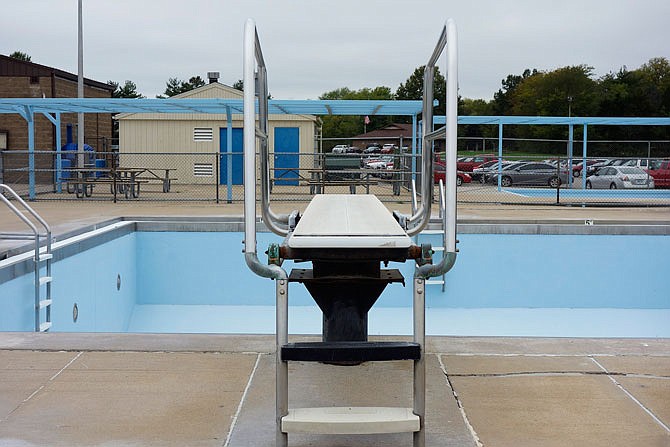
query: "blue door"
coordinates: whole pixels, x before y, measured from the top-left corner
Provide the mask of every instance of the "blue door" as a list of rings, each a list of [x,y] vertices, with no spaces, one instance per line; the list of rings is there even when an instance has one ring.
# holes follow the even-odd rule
[[[243,183],[243,128],[232,128],[232,155],[228,150],[227,128],[220,128],[220,184],[226,184],[228,179],[228,163],[232,160],[232,184],[239,185]]]
[[[275,185],[298,185],[299,171],[298,173],[299,163],[299,128],[295,127],[276,127],[274,133],[274,173]]]

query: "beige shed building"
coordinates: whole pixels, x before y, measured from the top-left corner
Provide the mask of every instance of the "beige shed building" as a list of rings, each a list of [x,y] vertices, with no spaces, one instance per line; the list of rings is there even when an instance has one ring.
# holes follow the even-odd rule
[[[228,148],[228,123],[226,114],[169,113],[124,113],[116,117],[119,123],[119,164],[125,166],[137,166],[174,169],[170,176],[185,184],[214,184],[218,175],[220,184],[227,184],[231,173],[232,184],[242,184],[243,116],[239,114],[232,114],[232,152]],[[269,150],[275,153],[270,162],[274,172],[275,184],[293,185],[298,183],[299,169],[310,169],[313,164],[313,157],[307,155],[315,153],[315,136],[318,124],[318,117],[310,115],[269,115]],[[243,99],[243,92],[211,80],[208,85],[171,97],[175,99],[181,98],[200,99],[212,98],[231,99]],[[231,170],[227,166],[231,160]]]

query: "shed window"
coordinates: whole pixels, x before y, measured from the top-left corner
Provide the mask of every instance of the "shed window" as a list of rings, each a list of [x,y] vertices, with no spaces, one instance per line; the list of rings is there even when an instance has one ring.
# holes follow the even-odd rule
[[[7,150],[8,134],[8,132],[6,131],[0,131],[0,150]]]
[[[213,164],[211,163],[193,163],[193,173],[194,177],[212,177],[214,173]]]
[[[212,141],[213,139],[213,129],[211,128],[200,128],[196,127],[193,131],[193,140],[197,142],[198,141]]]

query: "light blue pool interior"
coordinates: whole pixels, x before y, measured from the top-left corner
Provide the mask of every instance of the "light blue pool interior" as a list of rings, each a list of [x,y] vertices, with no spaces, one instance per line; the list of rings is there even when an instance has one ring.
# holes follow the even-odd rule
[[[629,199],[654,199],[665,200],[670,199],[670,189],[618,189],[614,190],[606,189],[583,189],[579,188],[573,189],[565,188],[561,188],[558,195],[563,198],[578,199],[610,199],[614,200]],[[524,197],[551,198],[556,196],[556,190],[549,188],[502,188],[501,191]]]
[[[441,285],[427,285],[427,335],[603,337],[670,337],[670,292],[667,287],[669,235],[551,234],[495,234],[461,233],[457,263],[446,278],[446,291],[442,294]],[[274,281],[255,276],[243,262],[241,233],[214,231],[133,231],[125,228],[100,243],[76,243],[56,252],[53,273],[52,331],[101,332],[274,333]],[[0,282],[0,331],[32,331],[34,322],[33,275],[29,272]],[[412,334],[411,288],[391,283],[369,314],[369,334]],[[301,283],[289,286],[289,332],[296,334],[321,333],[321,313]],[[272,242],[281,242],[277,235],[258,233],[259,254]],[[400,268],[408,284],[412,282],[413,263],[390,264],[389,268]],[[438,235],[422,235],[419,241],[442,245]],[[78,310],[77,321],[72,321],[75,302]],[[285,262],[284,267],[289,272],[293,262]]]

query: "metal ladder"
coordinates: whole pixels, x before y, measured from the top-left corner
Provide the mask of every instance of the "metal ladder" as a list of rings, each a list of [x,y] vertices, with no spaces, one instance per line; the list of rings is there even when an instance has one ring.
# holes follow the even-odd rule
[[[437,229],[426,229],[419,233],[415,237],[415,243],[421,247],[421,244],[419,239],[421,235],[436,234],[441,235],[442,241],[441,246],[432,246],[432,250],[435,252],[440,252],[444,253],[446,245],[445,231],[444,230],[446,226],[446,195],[445,186],[441,179],[439,182],[439,214],[440,224]],[[441,291],[445,292],[445,274],[442,274],[440,279],[426,279],[425,284],[441,285]],[[413,179],[412,184],[412,212],[415,212],[417,205],[416,192]]]
[[[0,239],[19,240],[34,240],[34,286],[35,308],[35,332],[47,332],[51,327],[51,307],[52,303],[51,292],[51,285],[52,281],[51,266],[53,255],[51,249],[52,236],[50,227],[42,217],[36,212],[8,185],[0,184],[0,198],[14,214],[18,217],[32,230],[32,234],[6,232],[0,233]],[[44,227],[45,232],[41,234],[35,224],[23,214],[22,210],[17,207],[6,197],[5,192],[23,207],[23,211],[27,212]],[[41,254],[40,249],[42,240],[46,240],[45,249]],[[45,319],[41,322],[42,309],[45,309]],[[39,275],[43,267],[46,271],[44,276]],[[45,295],[42,295],[43,286],[45,290]]]

